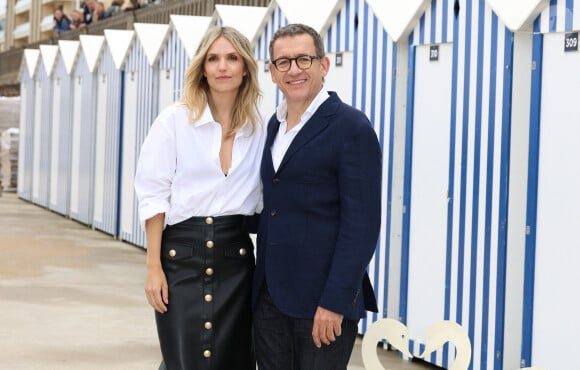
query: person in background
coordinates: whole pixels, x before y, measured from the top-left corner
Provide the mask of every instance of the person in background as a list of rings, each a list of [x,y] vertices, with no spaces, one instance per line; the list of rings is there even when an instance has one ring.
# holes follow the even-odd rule
[[[55,9],[54,14],[54,28],[56,35],[57,36],[58,36],[62,33],[70,30],[71,28],[70,27],[71,21],[63,12],[63,11],[62,7],[59,7]]]
[[[73,10],[71,13],[71,18],[70,29],[75,29],[80,30],[86,27],[86,25],[83,21],[83,17],[82,13],[78,10]]]
[[[128,11],[129,11],[146,8],[149,4],[148,0],[128,0],[124,3],[123,8],[123,10]]]
[[[93,16],[94,20],[101,20],[106,18],[105,9],[104,3],[100,1],[96,1],[98,2],[95,2],[95,9],[93,13]]]
[[[95,11],[96,7],[96,3],[95,0],[84,0],[82,6],[83,22],[85,26],[91,24],[93,20],[93,15]]]
[[[336,93],[324,89],[324,79],[330,67],[321,36],[311,27],[300,24],[291,24],[278,29],[269,44],[271,77],[285,97],[269,121],[261,168],[264,209],[260,218],[257,242],[257,261],[253,288],[254,328],[257,361],[260,370],[346,370],[358,330],[358,321],[369,311],[377,312],[376,300],[366,270],[377,244],[381,218],[381,148],[376,134],[365,114],[342,102]]]
[[[251,290],[255,262],[252,242],[245,224],[246,216],[253,216],[259,208],[261,193],[259,168],[265,135],[264,125],[258,110],[259,89],[256,64],[250,43],[239,31],[228,27],[216,27],[207,32],[186,72],[182,101],[163,110],[155,120],[141,148],[134,182],[138,203],[140,221],[146,232],[147,258],[147,274],[145,290],[148,301],[154,309],[163,362],[160,368],[171,370],[211,369],[255,370],[256,366],[252,339]]]
[[[123,9],[122,10],[123,1],[121,0],[113,0],[109,6],[105,11],[104,17],[106,18],[114,16],[118,14],[122,13]]]

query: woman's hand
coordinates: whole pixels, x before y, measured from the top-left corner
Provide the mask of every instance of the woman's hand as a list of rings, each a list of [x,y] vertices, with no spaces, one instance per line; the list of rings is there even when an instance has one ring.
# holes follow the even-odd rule
[[[162,268],[159,264],[158,266],[152,266],[147,268],[147,276],[145,286],[145,291],[148,302],[154,309],[160,313],[164,313],[167,312],[168,299],[169,297],[167,280]]]

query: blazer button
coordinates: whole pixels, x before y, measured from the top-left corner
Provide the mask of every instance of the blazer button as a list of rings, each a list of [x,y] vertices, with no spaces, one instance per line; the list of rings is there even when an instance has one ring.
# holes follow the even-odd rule
[[[207,320],[204,324],[205,329],[208,330],[212,329],[212,322],[208,321]]]
[[[277,184],[281,181],[280,180],[279,178],[275,178],[271,181],[275,184]]]
[[[211,351],[207,350],[206,349],[203,353],[203,356],[206,358],[210,358],[211,356]]]
[[[207,217],[205,220],[206,224],[209,224],[207,225],[213,224],[213,220],[214,221],[212,217]]]
[[[212,248],[214,247],[214,242],[210,240],[206,242],[206,247],[211,249]]]
[[[175,257],[176,255],[176,251],[173,249],[172,248],[169,252],[169,256],[171,257]]]
[[[275,210],[271,210],[271,216],[275,216],[277,213],[277,211]]]
[[[207,274],[205,275],[211,276],[215,273],[214,272],[213,268],[206,268],[205,273]]]
[[[239,251],[240,256],[245,256],[247,253],[246,249],[244,248],[240,248]]]
[[[210,294],[206,294],[204,298],[206,302],[211,302],[213,300],[213,296]]]

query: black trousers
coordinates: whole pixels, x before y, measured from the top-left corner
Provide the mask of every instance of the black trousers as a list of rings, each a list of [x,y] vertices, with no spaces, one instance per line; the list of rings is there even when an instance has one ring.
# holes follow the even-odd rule
[[[322,344],[320,349],[315,346],[312,337],[313,320],[293,318],[284,314],[277,309],[264,285],[260,294],[254,310],[254,331],[257,361],[259,370],[346,370],[352,352],[358,329],[358,320],[350,320],[344,319],[342,325],[342,335],[329,345]]]
[[[251,287],[255,262],[252,243],[244,225],[243,216],[224,216],[220,217],[194,217],[175,225],[166,227],[163,234],[161,253],[162,266],[167,278],[169,287],[169,304],[167,313],[155,313],[158,333],[165,367],[169,370],[256,370],[252,336]]]

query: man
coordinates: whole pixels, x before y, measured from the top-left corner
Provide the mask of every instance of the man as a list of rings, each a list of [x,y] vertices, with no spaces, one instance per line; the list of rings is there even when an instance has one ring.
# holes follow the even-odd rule
[[[268,123],[268,134],[261,165],[264,206],[258,230],[257,259],[253,290],[256,353],[260,370],[333,370],[346,369],[356,337],[358,320],[365,315],[365,310],[377,311],[375,297],[365,270],[376,247],[380,224],[381,151],[375,132],[363,113],[343,103],[335,93],[326,91],[323,86],[330,64],[320,35],[312,28],[299,24],[292,24],[277,30],[270,44],[270,70],[272,79],[286,97]]]
[[[84,25],[86,26],[92,23],[93,18],[93,14],[96,9],[96,5],[95,0],[84,0],[83,5],[82,3],[83,21]]]

